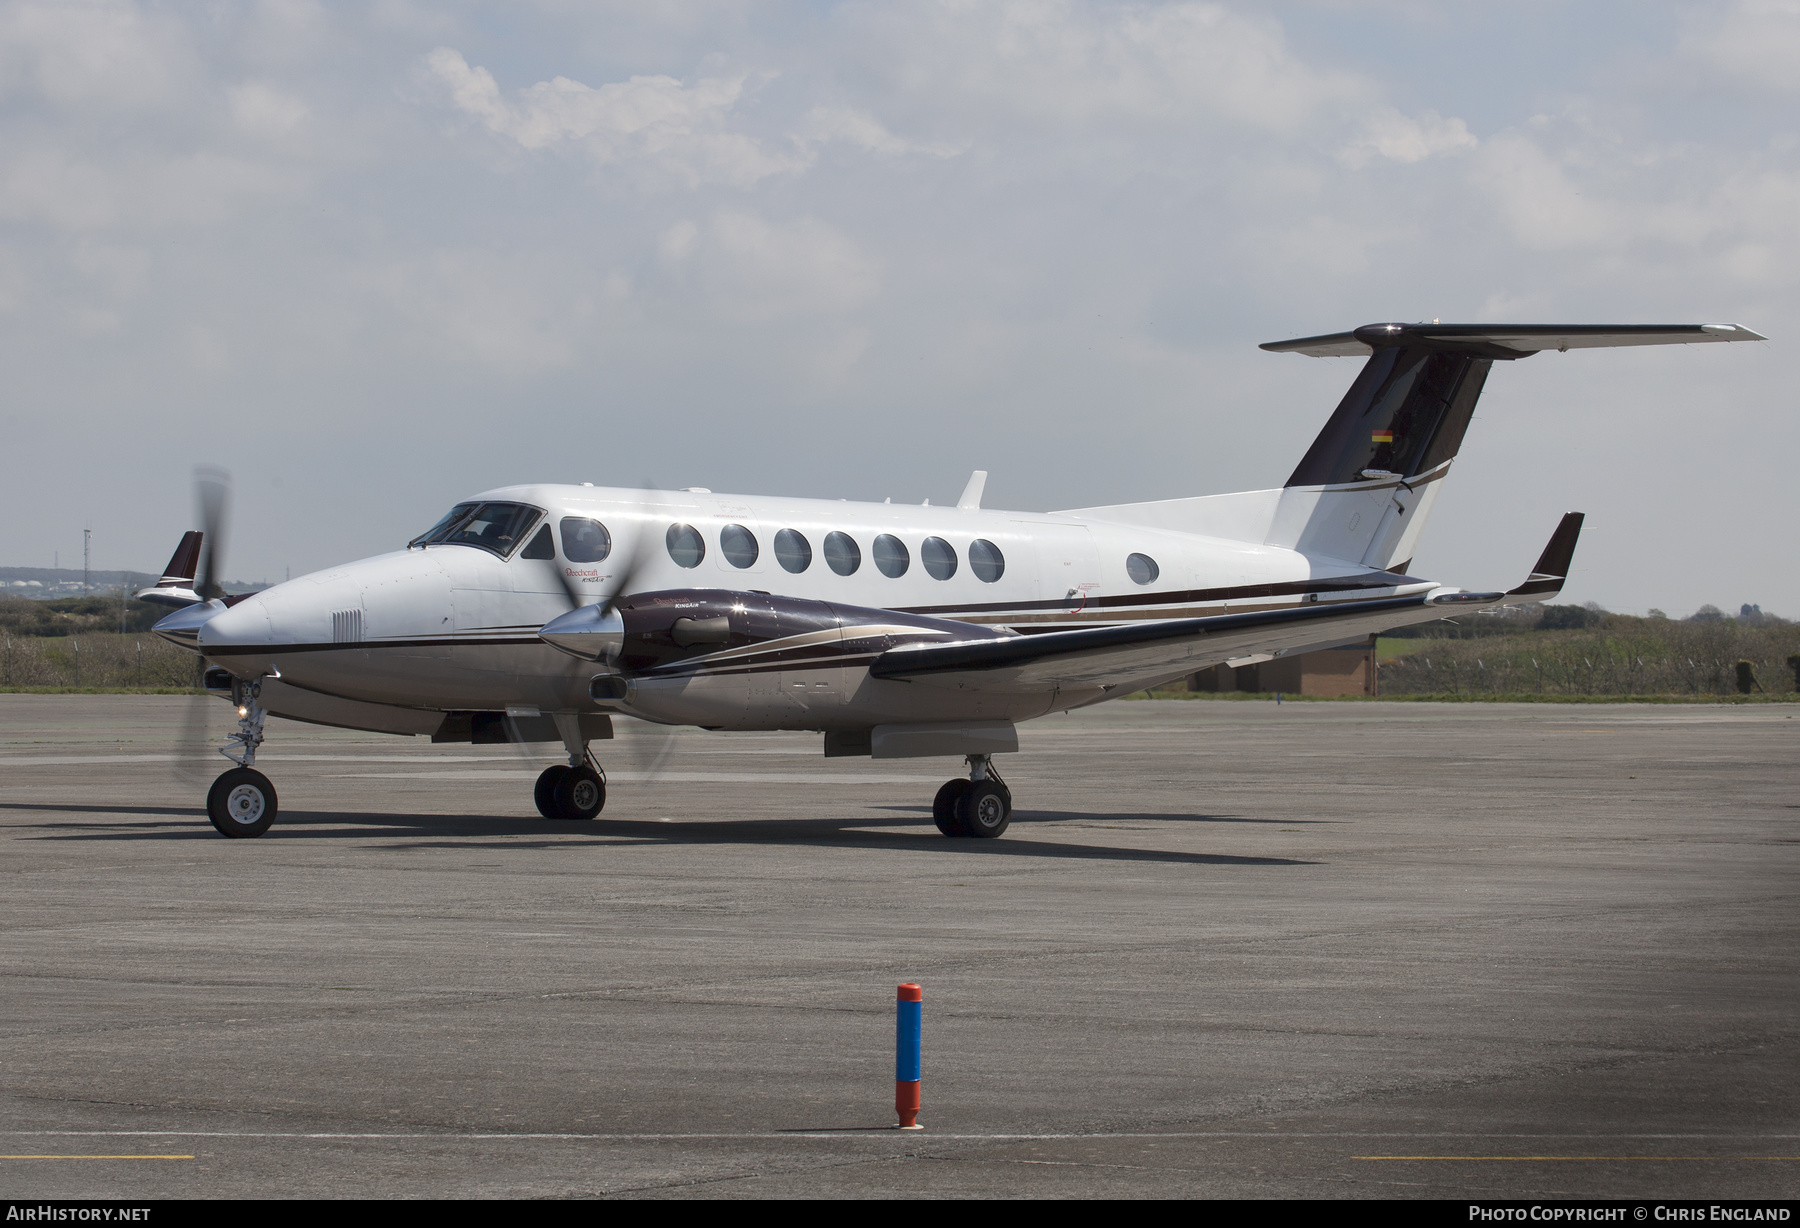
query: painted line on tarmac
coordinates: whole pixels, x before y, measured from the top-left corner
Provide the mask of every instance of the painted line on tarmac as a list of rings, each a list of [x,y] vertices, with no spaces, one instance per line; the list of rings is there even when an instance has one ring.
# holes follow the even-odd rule
[[[748,1132],[658,1132],[592,1133],[560,1132],[316,1132],[152,1130],[86,1131],[64,1130],[14,1131],[0,1130],[0,1137],[138,1137],[332,1140],[639,1141],[730,1141],[847,1138],[882,1136],[968,1141],[1041,1141],[1129,1139],[1373,1139],[1377,1138],[1568,1139],[1719,1141],[1777,1140],[1800,1138],[1800,1133],[1746,1134],[1648,1133],[1601,1134],[1569,1133],[1536,1134],[1321,1131],[1287,1132],[1253,1131],[903,1133],[895,1127],[848,1127],[831,1129]],[[1584,1156],[1553,1157],[1453,1156],[1354,1156],[1365,1160],[1589,1159],[1796,1159],[1800,1157],[1622,1157]]]
[[[0,1160],[193,1160],[195,1155],[163,1154],[76,1155],[72,1154],[20,1154],[16,1155],[0,1155]]]
[[[679,771],[655,773],[607,770],[608,782],[649,783],[841,784],[883,785],[890,784],[940,782],[939,775],[877,775],[838,773],[746,773]],[[453,771],[367,772],[325,773],[326,779],[382,779],[451,782],[514,780],[534,780],[539,769],[473,768]]]
[[[1695,1161],[1710,1162],[1733,1161],[1800,1161],[1800,1155],[1785,1156],[1729,1155],[1703,1156],[1567,1155],[1481,1156],[1476,1155],[1446,1156],[1362,1155],[1349,1158],[1361,1161],[1439,1161],[1462,1162],[1592,1162],[1641,1161],[1664,1162]]]

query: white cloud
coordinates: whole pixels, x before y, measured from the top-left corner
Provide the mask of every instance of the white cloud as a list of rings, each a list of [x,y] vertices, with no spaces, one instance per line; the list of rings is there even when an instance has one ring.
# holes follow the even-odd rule
[[[1616,150],[1578,130],[1565,135],[1569,148],[1555,157],[1534,138],[1516,130],[1490,139],[1477,156],[1472,179],[1521,248],[1540,251],[1584,251],[1601,255],[1654,244],[1670,253],[1659,258],[1657,266],[1674,275],[1679,270],[1696,287],[1719,280],[1791,284],[1800,281],[1800,173],[1780,167],[1749,165],[1732,158],[1727,169],[1706,149]]]
[[[112,0],[60,0],[54,3],[14,3],[0,10],[0,88],[35,93],[59,105],[97,104],[132,108],[169,100],[197,75],[195,58],[179,22],[171,16],[144,12],[138,5]]]
[[[593,331],[594,305],[569,289],[565,279],[536,259],[476,249],[441,250],[415,260],[391,264],[374,275],[374,284],[410,328],[416,344],[437,359],[476,365],[517,376],[568,368],[578,354],[581,337]]]
[[[1435,156],[1465,152],[1476,148],[1479,143],[1460,118],[1445,118],[1429,109],[1416,118],[1407,116],[1392,107],[1381,107],[1365,121],[1362,132],[1339,152],[1338,160],[1351,169],[1360,169],[1378,158],[1404,163],[1417,163]]]
[[[242,131],[254,137],[267,138],[284,136],[294,131],[308,118],[309,110],[304,102],[266,83],[251,81],[231,87],[227,90],[228,107],[234,124]]]
[[[822,221],[806,217],[778,224],[742,211],[720,210],[703,227],[684,219],[665,229],[658,246],[671,273],[697,290],[710,315],[745,323],[765,323],[786,318],[841,314],[868,303],[880,290],[881,266],[850,238]]]
[[[1278,21],[1211,3],[1103,6],[1064,0],[1014,0],[996,5],[893,5],[868,18],[910,86],[958,108],[978,99],[1005,112],[1065,122],[1182,121],[1221,119],[1260,131],[1295,132],[1326,108],[1370,102],[1377,96],[1372,84],[1357,74],[1306,61],[1291,51]]]
[[[601,165],[635,164],[691,185],[712,182],[746,187],[769,176],[805,168],[811,158],[797,149],[771,149],[753,137],[726,129],[726,123],[743,92],[745,78],[704,78],[689,86],[669,76],[640,76],[594,88],[562,76],[519,90],[515,102],[504,98],[494,78],[484,67],[471,67],[458,51],[440,46],[426,58],[433,73],[448,86],[455,106],[530,151],[567,143],[578,144]]]
[[[953,157],[968,150],[969,142],[953,143],[913,141],[896,135],[865,111],[842,107],[816,107],[808,113],[800,131],[801,139],[822,142],[841,141],[871,153],[889,156],[920,154],[941,158]]]
[[[1737,0],[1720,19],[1711,9],[1695,22],[1705,21],[1706,29],[1691,38],[1687,49],[1734,80],[1783,93],[1800,92],[1800,0]]]

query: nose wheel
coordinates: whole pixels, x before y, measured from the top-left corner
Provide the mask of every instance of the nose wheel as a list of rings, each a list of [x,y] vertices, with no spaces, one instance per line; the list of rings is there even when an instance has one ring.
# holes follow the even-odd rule
[[[278,802],[274,787],[266,776],[252,768],[238,767],[227,771],[219,776],[210,788],[207,801],[208,816],[215,828],[224,836],[238,838],[261,836],[271,825],[277,816]]]
[[[541,773],[534,788],[534,799],[539,813],[548,819],[571,820],[591,820],[601,812],[605,804],[606,788],[603,776],[588,763],[577,766],[554,765]]]

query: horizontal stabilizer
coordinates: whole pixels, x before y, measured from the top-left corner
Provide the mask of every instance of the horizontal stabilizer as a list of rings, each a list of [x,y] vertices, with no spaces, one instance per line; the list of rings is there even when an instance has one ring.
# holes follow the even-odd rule
[[[1366,325],[1349,332],[1266,343],[1259,348],[1271,352],[1304,354],[1310,356],[1366,356],[1381,348],[1416,347],[1501,359],[1517,359],[1543,350],[1765,340],[1761,335],[1736,324],[1606,325],[1383,323]]]

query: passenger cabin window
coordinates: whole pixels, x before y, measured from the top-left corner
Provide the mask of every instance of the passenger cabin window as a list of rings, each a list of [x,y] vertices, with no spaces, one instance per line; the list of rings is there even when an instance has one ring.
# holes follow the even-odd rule
[[[812,548],[806,537],[793,529],[782,529],[775,535],[774,544],[776,557],[781,567],[787,572],[798,574],[807,570],[812,560]]]
[[[945,540],[936,536],[926,538],[921,545],[921,561],[929,575],[940,581],[948,580],[955,574],[958,564],[957,556],[953,547]]]
[[[823,543],[824,554],[828,565],[833,572],[841,576],[849,576],[859,569],[862,558],[860,548],[854,539],[845,533],[834,531],[826,536]]]
[[[521,553],[521,558],[532,560],[552,560],[555,556],[554,540],[549,525],[545,524]]]
[[[564,517],[559,525],[564,557],[572,563],[590,563],[603,561],[609,556],[612,544],[609,532],[605,526],[596,520],[576,517]]]
[[[698,531],[690,525],[674,524],[669,527],[666,536],[666,545],[671,559],[679,566],[690,569],[698,566],[705,556],[705,544]]]
[[[1004,573],[1005,561],[1001,550],[993,543],[984,539],[976,539],[969,544],[968,555],[971,568],[979,580],[988,583],[993,583],[999,580]]]
[[[1135,584],[1146,585],[1157,580],[1161,570],[1153,558],[1141,553],[1131,553],[1126,560],[1126,566],[1129,577]]]
[[[755,564],[759,555],[759,545],[755,536],[748,528],[737,524],[728,524],[720,530],[720,547],[727,561],[736,568],[747,569]]]
[[[881,534],[876,537],[873,544],[874,560],[879,571],[890,578],[898,578],[906,573],[910,564],[910,554],[903,542],[893,535]]]
[[[497,502],[462,506],[473,508],[460,517],[454,512],[428,534],[424,545],[453,544],[474,546],[488,550],[503,558],[509,557],[541,514],[539,510],[527,505]]]

